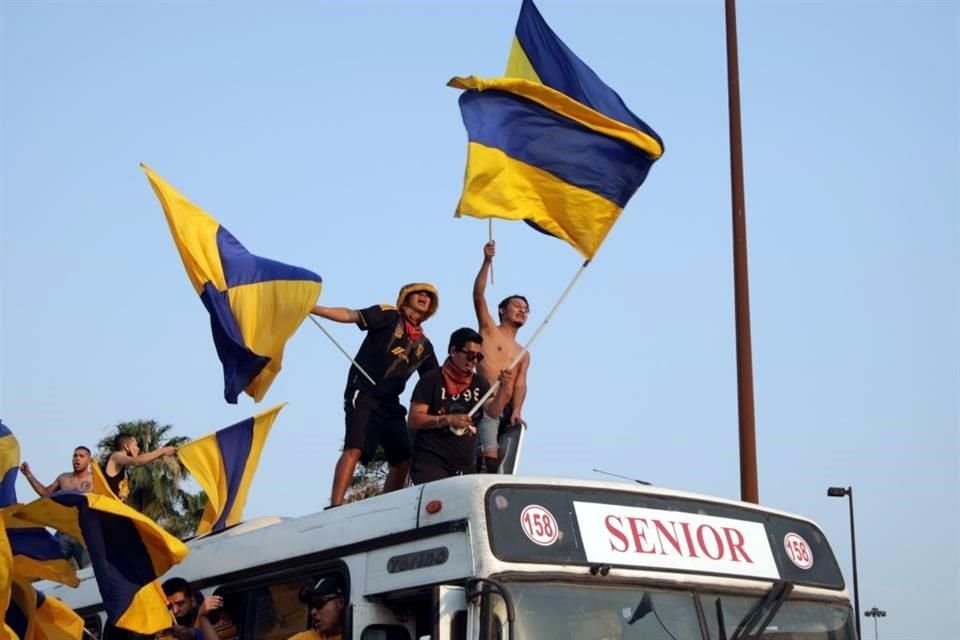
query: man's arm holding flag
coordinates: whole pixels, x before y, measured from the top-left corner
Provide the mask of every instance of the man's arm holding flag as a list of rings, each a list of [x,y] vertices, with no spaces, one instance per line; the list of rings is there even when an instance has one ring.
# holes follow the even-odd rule
[[[480,332],[493,327],[496,325],[487,305],[485,294],[486,283],[492,265],[492,261],[495,254],[495,242],[491,241],[484,245],[484,259],[476,277],[473,288],[473,302]]]
[[[123,466],[131,466],[136,467],[145,465],[161,457],[173,455],[177,453],[177,447],[173,446],[165,446],[152,451],[132,456],[123,452],[114,452],[110,457],[108,461],[108,466],[111,461],[114,465]]]
[[[359,320],[359,313],[355,310],[343,307],[326,307],[317,305],[311,310],[311,314],[333,321],[346,324],[355,323]]]

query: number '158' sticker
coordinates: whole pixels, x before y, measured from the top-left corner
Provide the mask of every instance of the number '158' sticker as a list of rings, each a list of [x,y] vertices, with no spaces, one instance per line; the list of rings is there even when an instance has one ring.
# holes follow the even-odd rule
[[[529,505],[521,512],[521,525],[526,537],[539,546],[550,546],[558,540],[559,532],[556,519],[550,511],[539,505]]]
[[[787,554],[791,561],[798,567],[805,570],[811,568],[814,563],[814,559],[812,550],[803,537],[796,533],[790,531],[784,538],[784,547]]]

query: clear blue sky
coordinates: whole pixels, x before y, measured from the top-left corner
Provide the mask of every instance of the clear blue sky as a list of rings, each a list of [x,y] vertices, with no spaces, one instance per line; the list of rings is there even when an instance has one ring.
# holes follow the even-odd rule
[[[205,311],[189,286],[159,206],[137,164],[147,163],[215,217],[256,253],[313,269],[325,277],[324,304],[357,307],[394,300],[401,283],[434,281],[442,294],[440,312],[425,328],[442,348],[451,330],[474,322],[469,293],[486,235],[485,222],[451,217],[462,181],[466,145],[451,75],[497,75],[503,70],[519,3],[512,2],[230,3],[2,3],[2,109],[0,415],[20,438],[24,457],[46,481],[67,469],[73,446],[94,443],[117,421],[152,418],[196,437],[285,400],[248,501],[247,516],[307,514],[324,506],[342,437],[341,395],[347,363],[316,328],[306,323],[288,345],[283,371],[262,405],[227,406]],[[888,640],[940,639],[953,636],[959,595],[960,389],[958,10],[957,2],[740,2],[739,22],[760,492],[763,504],[813,517],[827,531],[849,581],[850,551],[846,501],[826,498],[827,485],[854,485],[862,606],[887,609],[880,632]],[[541,2],[546,21],[665,139],[666,153],[627,208],[594,261],[533,350],[524,473],[593,478],[592,467],[731,499],[739,495],[723,2]],[[495,300],[519,290],[532,302],[531,333],[580,264],[574,249],[516,224],[498,223]],[[350,325],[330,328],[353,351],[363,335]]]

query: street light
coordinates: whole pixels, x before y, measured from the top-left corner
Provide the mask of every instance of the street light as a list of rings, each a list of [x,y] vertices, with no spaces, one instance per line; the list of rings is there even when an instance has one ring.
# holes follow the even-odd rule
[[[850,527],[853,571],[854,600],[857,637],[862,638],[861,632],[857,566],[853,500],[853,491],[852,486],[848,487],[829,487],[826,494],[830,497],[849,497]]]
[[[886,611],[878,609],[877,607],[874,607],[864,613],[865,616],[869,617],[873,617],[875,622],[875,640],[878,640],[878,618],[887,616]]]

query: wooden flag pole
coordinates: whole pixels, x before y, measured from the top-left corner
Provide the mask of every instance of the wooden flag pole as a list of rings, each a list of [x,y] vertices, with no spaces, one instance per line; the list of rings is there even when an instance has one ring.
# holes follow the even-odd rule
[[[349,354],[319,322],[310,314],[309,317],[313,322],[330,340],[340,351],[367,380],[375,386],[376,382],[373,379]]]
[[[493,217],[488,218],[488,241],[492,243],[493,241]],[[490,284],[493,285],[495,284],[494,277],[494,271],[493,262],[491,259],[490,268]]]
[[[581,266],[563,292],[558,300],[528,341],[521,351],[517,354],[510,364],[508,368],[513,369],[528,351],[534,342],[549,322],[556,311],[565,299],[590,262],[590,260],[586,260]],[[472,416],[496,391],[500,386],[498,379],[473,407],[467,414]]]

